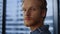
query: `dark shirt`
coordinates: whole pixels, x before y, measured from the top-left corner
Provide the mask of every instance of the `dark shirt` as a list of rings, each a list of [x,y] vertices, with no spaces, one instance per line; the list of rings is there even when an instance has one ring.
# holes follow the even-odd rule
[[[42,27],[37,28],[35,31],[30,32],[30,34],[51,34],[50,30],[49,32],[49,27],[46,25],[45,25]]]

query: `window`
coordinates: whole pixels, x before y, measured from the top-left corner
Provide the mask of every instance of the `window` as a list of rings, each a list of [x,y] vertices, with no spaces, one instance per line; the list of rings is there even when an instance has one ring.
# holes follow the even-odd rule
[[[2,21],[3,9],[3,0],[0,0],[0,34],[2,34]]]

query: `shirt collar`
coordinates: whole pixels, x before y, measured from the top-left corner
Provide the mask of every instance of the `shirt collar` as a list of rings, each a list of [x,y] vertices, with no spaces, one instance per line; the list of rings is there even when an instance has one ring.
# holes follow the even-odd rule
[[[40,32],[47,31],[49,29],[49,25],[45,25],[41,27],[40,27],[35,30],[29,33],[32,34],[34,34],[32,33],[36,34]]]

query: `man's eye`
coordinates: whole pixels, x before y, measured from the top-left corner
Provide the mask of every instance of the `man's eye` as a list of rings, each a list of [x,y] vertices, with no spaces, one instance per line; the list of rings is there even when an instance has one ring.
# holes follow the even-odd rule
[[[23,9],[23,11],[26,11],[26,9]]]
[[[35,8],[31,8],[32,12],[33,11],[37,10]]]

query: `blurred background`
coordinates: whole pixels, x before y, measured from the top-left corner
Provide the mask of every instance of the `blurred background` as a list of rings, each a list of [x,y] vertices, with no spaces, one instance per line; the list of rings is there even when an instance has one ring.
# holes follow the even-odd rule
[[[6,21],[5,19],[6,23],[6,31],[5,29],[6,33],[7,34],[29,34],[30,33],[30,29],[25,26],[24,25],[23,17],[22,6],[22,0],[6,0]],[[45,18],[44,24],[47,25],[48,24],[49,25],[49,29],[51,33],[51,34],[55,34],[53,32],[54,27],[53,29],[53,10],[54,12],[53,8],[53,4],[54,0],[47,0],[47,9],[48,7],[47,13],[46,20]],[[0,0],[0,34],[2,34],[2,22],[3,10],[3,0]]]
[[[58,20],[59,24],[58,22],[58,30],[59,28],[58,33],[60,34],[60,0],[58,0],[59,5],[58,9],[59,7],[58,11],[59,10],[58,16],[59,14],[58,18],[59,16]]]

